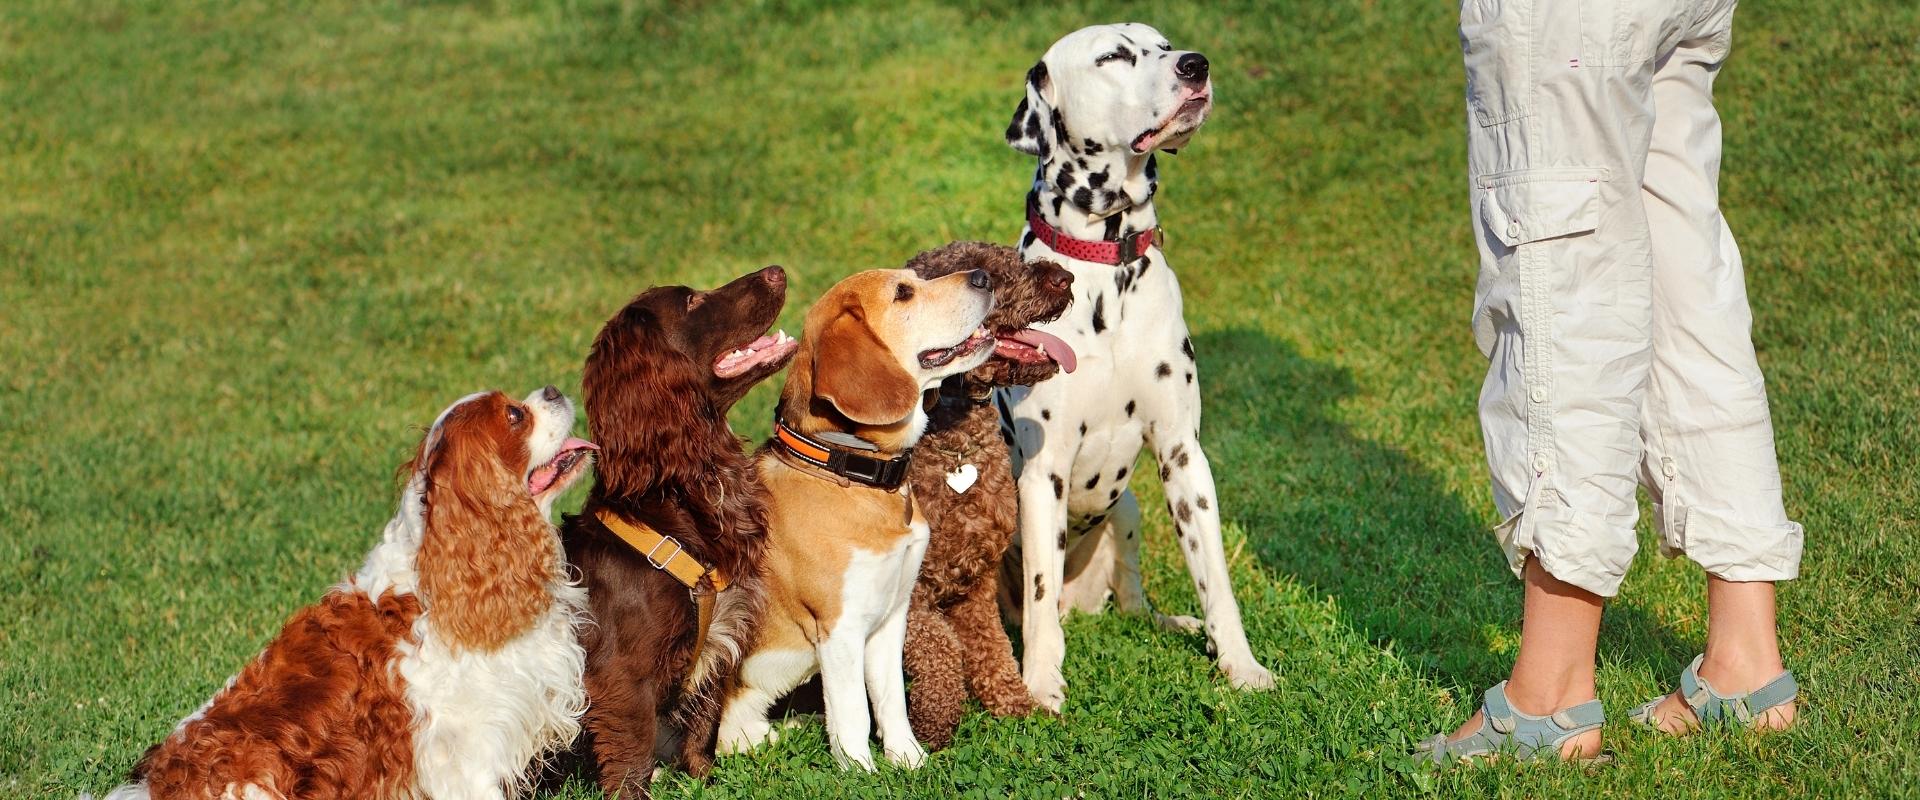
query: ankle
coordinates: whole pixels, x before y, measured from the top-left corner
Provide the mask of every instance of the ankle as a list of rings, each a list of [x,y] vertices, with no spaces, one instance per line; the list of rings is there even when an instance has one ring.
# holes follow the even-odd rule
[[[1523,713],[1535,716],[1544,716],[1597,698],[1592,674],[1559,676],[1542,680],[1517,672],[1509,681],[1507,692],[1508,698],[1514,708]]]
[[[1777,651],[1770,648],[1709,648],[1698,670],[1701,677],[1723,694],[1741,694],[1758,689],[1783,671],[1785,667]]]

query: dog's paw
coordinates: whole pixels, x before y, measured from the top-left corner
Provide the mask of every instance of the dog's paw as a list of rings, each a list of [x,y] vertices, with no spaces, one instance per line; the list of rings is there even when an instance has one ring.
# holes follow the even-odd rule
[[[1198,632],[1203,629],[1203,622],[1199,618],[1183,615],[1171,615],[1161,614],[1156,612],[1154,616],[1156,624],[1164,629],[1182,633],[1191,633]]]
[[[1275,686],[1275,681],[1270,671],[1250,658],[1241,661],[1222,660],[1219,667],[1226,675],[1234,688],[1243,690],[1258,691],[1270,689]]]
[[[870,748],[864,741],[852,746],[835,745],[832,750],[836,762],[841,769],[850,769],[856,766],[867,772],[875,772],[876,768]]]
[[[1035,703],[1040,707],[1057,714],[1064,705],[1064,693],[1066,683],[1056,670],[1043,674],[1030,674],[1023,676],[1029,691]]]
[[[716,752],[721,755],[733,755],[745,753],[763,745],[772,743],[777,737],[777,732],[766,721],[759,721],[734,728],[722,728],[716,743]]]
[[[890,745],[885,748],[885,756],[892,764],[905,769],[916,769],[922,766],[927,758],[927,753],[917,742],[910,739],[902,744]]]

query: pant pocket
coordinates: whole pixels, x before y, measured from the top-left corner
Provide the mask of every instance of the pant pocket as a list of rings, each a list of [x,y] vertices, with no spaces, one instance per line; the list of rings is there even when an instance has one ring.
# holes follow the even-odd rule
[[[1489,126],[1530,114],[1535,80],[1532,66],[1533,0],[1462,0],[1459,31],[1466,73],[1467,97],[1470,113],[1480,126]]]
[[[1672,4],[1651,3],[1646,0],[1579,0],[1580,45],[1578,66],[1593,67],[1627,67],[1651,61],[1663,21],[1659,12],[1672,10]]]
[[[1607,168],[1570,167],[1522,170],[1481,176],[1474,181],[1478,191],[1477,214],[1489,236],[1509,248],[1540,240],[1591,232],[1597,227],[1601,210],[1600,183],[1611,175]]]

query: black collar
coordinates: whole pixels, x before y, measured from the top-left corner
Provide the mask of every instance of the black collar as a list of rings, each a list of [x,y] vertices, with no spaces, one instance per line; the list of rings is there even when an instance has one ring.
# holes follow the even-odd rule
[[[907,450],[889,459],[880,457],[867,455],[809,437],[788,426],[776,414],[773,443],[778,448],[807,464],[849,481],[889,491],[898,490],[908,478],[913,450]]]

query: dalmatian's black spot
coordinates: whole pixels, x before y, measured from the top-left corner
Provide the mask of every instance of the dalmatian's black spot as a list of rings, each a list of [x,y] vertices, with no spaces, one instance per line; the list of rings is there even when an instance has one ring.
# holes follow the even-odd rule
[[[1120,215],[1116,215],[1107,217],[1104,223],[1104,228],[1103,239],[1110,241],[1118,241],[1122,239],[1120,228],[1121,222]]]
[[[1184,523],[1191,521],[1192,510],[1188,502],[1184,498],[1175,505],[1174,511],[1179,520]]]
[[[1056,195],[1053,199],[1052,203],[1053,207],[1053,212],[1056,217],[1060,216],[1066,197],[1063,195]]]
[[[1092,490],[1099,484],[1099,476],[1096,474],[1088,479],[1084,485],[1086,490]]]
[[[1043,420],[1050,420],[1051,418],[1050,409],[1041,409],[1040,415]]]
[[[1143,256],[1139,259],[1138,270],[1138,275],[1142,277],[1153,263],[1150,257]]]
[[[1096,188],[1102,187],[1108,179],[1110,170],[1104,169],[1098,172],[1094,172],[1089,174],[1087,179],[1090,186]]]
[[[1118,192],[1110,191],[1104,191],[1102,195],[1102,207],[1112,207],[1117,205],[1117,200],[1120,195]]]
[[[1129,400],[1125,407],[1125,412],[1130,419],[1134,415],[1137,405],[1137,401],[1133,400]]]
[[[1067,169],[1063,169],[1057,174],[1054,184],[1061,191],[1070,191],[1075,182],[1071,171]]]
[[[1032,230],[1028,230],[1023,236],[1018,249],[1024,251],[1030,248],[1036,241],[1036,235]]]
[[[1067,531],[1063,528],[1057,533],[1056,549],[1064,552],[1067,548]]]
[[[1190,337],[1186,337],[1182,339],[1181,350],[1190,361],[1195,361],[1195,353],[1192,342]]]
[[[1103,333],[1106,328],[1104,305],[1105,294],[1101,294],[1096,300],[1092,314],[1091,321],[1092,329],[1095,334]]]
[[[1185,531],[1183,527],[1176,525],[1174,531],[1177,540],[1184,540],[1185,536]]]
[[[1196,588],[1198,593],[1203,594],[1206,592],[1206,585],[1204,580],[1196,580]]]
[[[1210,509],[1210,499],[1203,495],[1196,498],[1196,503],[1198,508],[1204,511]]]
[[[1073,201],[1077,208],[1093,210],[1093,194],[1091,190],[1083,187],[1074,192],[1073,197]]]
[[[1114,489],[1110,490],[1109,497],[1109,501],[1110,503],[1118,498],[1119,494],[1119,489]]]
[[[1164,482],[1170,478],[1170,468],[1164,464],[1162,464],[1159,471],[1160,479]]]
[[[1100,155],[1103,151],[1103,147],[1093,139],[1088,138],[1084,140],[1082,150],[1088,155]]]
[[[1098,514],[1089,519],[1089,526],[1097,526],[1103,523],[1107,518],[1105,514]]]
[[[1144,170],[1144,174],[1147,180],[1151,183],[1157,180],[1157,158],[1150,154]]]
[[[1117,470],[1115,477],[1116,481],[1124,480],[1129,473],[1129,467],[1123,466]]]
[[[1190,372],[1185,372],[1185,379],[1186,383],[1191,384],[1193,383],[1195,378],[1194,373]]]
[[[1171,376],[1171,368],[1169,363],[1165,362],[1161,362],[1155,369],[1156,378],[1163,379]]]
[[[1075,159],[1075,160],[1079,168],[1084,169],[1088,169],[1089,165],[1084,157]]]
[[[1189,552],[1197,551],[1198,541],[1198,537],[1187,539],[1187,544]]]
[[[1167,454],[1164,460],[1169,462],[1176,461],[1180,461],[1181,466],[1185,466],[1185,462],[1180,460],[1185,456],[1184,444],[1176,444]]]
[[[1054,492],[1056,499],[1063,499],[1064,491],[1064,483],[1061,476],[1057,475],[1050,475]]]
[[[1035,586],[1033,599],[1037,602],[1043,599],[1045,592],[1045,588],[1041,576],[1035,575]]]
[[[1058,141],[1066,141],[1070,139],[1062,117],[1057,109],[1052,112],[1052,127]]]
[[[1186,468],[1189,463],[1190,454],[1182,450],[1177,454],[1177,465],[1182,468]]]
[[[1085,422],[1081,422],[1079,426],[1079,431],[1080,435],[1084,437],[1088,430],[1088,426]]]

